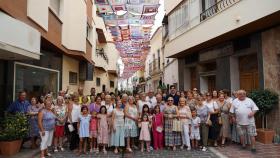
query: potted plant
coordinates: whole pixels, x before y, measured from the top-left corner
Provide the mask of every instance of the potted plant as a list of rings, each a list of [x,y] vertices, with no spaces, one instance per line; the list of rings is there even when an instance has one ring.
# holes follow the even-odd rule
[[[28,119],[26,115],[22,113],[17,113],[14,115],[9,114],[5,116],[5,118],[1,121],[0,140],[0,150],[2,155],[9,156],[13,155],[19,152],[22,143],[22,139],[28,137],[29,127]]]
[[[269,90],[255,90],[257,91],[252,91],[249,95],[250,98],[255,102],[259,109],[258,113],[256,114],[262,118],[262,127],[261,129],[257,129],[257,141],[258,141],[265,144],[272,143],[275,132],[275,131],[271,129],[267,129],[267,115],[279,102],[279,98],[278,94]]]

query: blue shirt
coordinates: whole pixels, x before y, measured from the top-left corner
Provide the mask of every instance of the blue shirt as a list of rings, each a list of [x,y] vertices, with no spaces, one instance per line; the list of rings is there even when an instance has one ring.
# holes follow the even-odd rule
[[[8,107],[7,111],[11,113],[21,112],[22,113],[27,113],[28,111],[28,107],[32,105],[27,100],[21,101],[18,99],[15,101]]]
[[[125,104],[122,104],[120,108],[123,109],[125,108]]]

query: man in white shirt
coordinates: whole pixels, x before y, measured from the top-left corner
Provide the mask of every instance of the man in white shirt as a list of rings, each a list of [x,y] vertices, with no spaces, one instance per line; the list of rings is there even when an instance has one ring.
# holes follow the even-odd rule
[[[155,97],[153,92],[151,91],[149,91],[147,98],[146,96],[146,101],[149,102],[150,106],[149,104],[149,107],[151,110],[156,106],[157,102],[156,97]]]
[[[150,108],[151,107],[150,103],[147,101],[146,100],[146,95],[147,94],[143,93],[141,95],[141,100],[138,101],[138,110],[139,114],[141,114],[143,109],[143,107],[146,103],[149,107]]]
[[[256,152],[255,145],[255,136],[257,135],[256,130],[255,121],[254,117],[255,113],[259,110],[253,100],[247,97],[246,96],[246,92],[243,90],[239,90],[237,93],[237,98],[232,103],[231,110],[230,108],[230,113],[234,114],[233,117],[233,122],[234,120],[237,124],[237,131],[240,137],[240,139],[242,146],[243,149],[246,148],[244,139],[247,134],[250,136],[251,140],[251,150],[252,152]]]

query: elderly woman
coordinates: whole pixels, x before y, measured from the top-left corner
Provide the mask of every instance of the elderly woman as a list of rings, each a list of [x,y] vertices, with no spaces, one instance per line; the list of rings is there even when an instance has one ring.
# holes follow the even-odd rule
[[[115,109],[113,111],[112,115],[113,129],[111,137],[111,146],[113,146],[115,147],[114,152],[115,153],[117,154],[118,152],[118,147],[122,147],[125,146],[124,135],[124,113],[122,108],[121,110],[121,104],[122,104],[121,100],[118,100]]]
[[[68,108],[68,120],[69,124],[75,129],[71,132],[70,146],[70,150],[74,150],[78,148],[79,142],[79,138],[77,125],[79,120],[79,118],[81,111],[81,107],[79,103],[79,96],[77,95],[73,95],[72,100],[73,98],[73,104],[69,107]]]
[[[195,109],[195,101],[194,96],[192,91],[188,91],[187,94],[187,98],[186,103],[192,111],[193,110]]]
[[[173,103],[174,101],[172,97],[170,97],[169,96],[167,105],[164,110],[164,122],[165,140],[165,146],[173,148],[173,150],[176,150],[176,146],[177,146],[181,145],[182,141],[181,136],[181,134],[182,133],[173,131],[173,120],[178,118],[179,114],[178,108]]]
[[[61,151],[64,151],[63,145],[64,129],[65,124],[67,116],[67,108],[65,104],[64,105],[64,100],[62,96],[58,96],[56,102],[57,100],[57,104],[54,109],[55,113],[57,117],[56,125],[55,128],[55,132],[54,147],[54,152],[58,152],[58,144]]]
[[[56,117],[52,110],[51,111],[52,102],[49,100],[45,100],[45,106],[43,109],[42,108],[38,114],[38,125],[40,130],[41,142],[40,151],[41,149],[41,158],[45,158],[45,156],[51,156],[51,154],[47,152],[48,147],[50,147],[52,143],[54,130],[55,128],[55,123]]]
[[[219,98],[217,102],[218,105],[220,110],[221,120],[222,122],[221,127],[220,136],[222,137],[222,141],[221,146],[224,147],[225,142],[226,138],[231,138],[231,131],[229,119],[230,119],[229,112],[229,111],[231,107],[231,103],[227,102],[225,99],[225,95],[222,93],[220,93],[219,96]]]
[[[125,107],[124,113],[125,115],[125,136],[127,140],[127,144],[126,149],[128,152],[132,152],[131,145],[130,147],[131,138],[134,138],[138,136],[138,129],[137,125],[138,119],[138,111],[136,105],[134,105],[134,100],[133,96],[129,96],[128,100],[128,104]],[[134,141],[132,141],[132,142],[134,146]]]
[[[220,132],[220,126],[218,116],[219,118],[219,108],[216,101],[212,99],[212,95],[209,93],[207,93],[206,96],[207,98],[205,102],[204,102],[209,109],[210,113],[210,119],[212,123],[212,124],[209,129],[209,139],[210,139],[214,141],[214,147],[215,147],[219,146],[217,144],[217,140],[219,136]]]
[[[182,96],[179,100],[179,104],[178,108],[179,114],[179,118],[181,122],[182,126],[182,139],[183,145],[182,143],[181,149],[185,148],[183,147],[186,146],[187,146],[187,150],[191,150],[190,140],[189,133],[191,115],[191,111],[188,105],[186,105],[186,99],[183,97]]]
[[[197,103],[196,102],[197,115],[200,119],[201,120],[199,128],[200,128],[201,143],[202,147],[202,151],[207,151],[208,141],[209,127],[209,123],[208,125],[210,118],[210,113],[209,109],[205,103],[204,105],[203,99],[202,97],[198,97],[196,101]]]
[[[31,147],[32,149],[37,148],[36,139],[39,135],[38,120],[38,113],[41,108],[41,105],[36,101],[38,100],[34,97],[32,97],[31,100],[31,106],[29,106],[27,112],[28,110],[28,114],[30,117],[29,121],[30,125],[30,135],[32,144]]]

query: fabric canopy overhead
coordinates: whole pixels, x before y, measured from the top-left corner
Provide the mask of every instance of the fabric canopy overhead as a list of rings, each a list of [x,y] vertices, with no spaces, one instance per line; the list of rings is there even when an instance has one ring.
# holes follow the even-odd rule
[[[150,37],[152,26],[154,25],[155,17],[158,11],[159,5],[159,0],[94,0],[97,7],[97,12],[99,16],[103,17],[106,28],[110,30],[111,34],[117,50],[119,51],[121,57],[124,64],[124,69],[121,77],[125,79],[131,77],[135,72],[139,70],[143,70],[145,66],[145,62],[147,55],[150,50]]]

